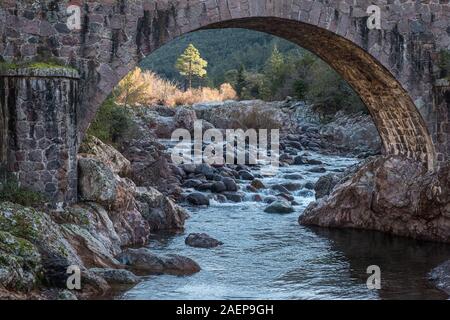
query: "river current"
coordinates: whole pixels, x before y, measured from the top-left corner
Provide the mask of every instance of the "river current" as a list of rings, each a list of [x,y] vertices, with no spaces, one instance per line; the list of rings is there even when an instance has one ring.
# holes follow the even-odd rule
[[[422,242],[368,231],[342,230],[304,227],[298,224],[298,218],[309,203],[315,200],[314,191],[303,189],[293,192],[296,202],[295,213],[284,215],[264,213],[265,203],[251,201],[252,194],[248,193],[246,201],[239,203],[213,203],[207,208],[188,207],[191,217],[186,223],[185,233],[177,235],[159,235],[150,239],[149,248],[157,254],[179,254],[192,258],[201,266],[202,270],[193,276],[181,277],[168,275],[150,276],[133,288],[121,295],[119,299],[347,299],[447,299],[446,295],[435,288],[427,279],[427,273],[438,264],[450,258],[450,245]],[[310,166],[293,166],[280,168],[277,176],[261,179],[267,186],[287,182],[316,182],[322,174],[309,172]],[[222,246],[212,249],[193,248],[185,245],[184,240],[189,233],[206,233],[223,242]],[[310,157],[323,161],[328,172],[341,171],[358,161],[356,159],[322,155],[312,152]],[[370,290],[367,286],[367,268],[372,264],[381,268],[381,290]],[[285,174],[298,173],[304,178],[296,181],[284,179]],[[275,192],[269,188],[260,192],[263,197]],[[241,182],[241,189],[245,190],[245,183]]]

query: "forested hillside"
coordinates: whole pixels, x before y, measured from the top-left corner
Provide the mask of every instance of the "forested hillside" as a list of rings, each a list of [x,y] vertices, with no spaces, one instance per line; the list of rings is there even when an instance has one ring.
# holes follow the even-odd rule
[[[308,101],[318,107],[333,114],[339,110],[353,112],[366,111],[365,107],[358,97],[344,80],[325,63],[314,55],[289,41],[263,33],[241,29],[222,29],[218,30],[204,30],[185,35],[171,42],[159,49],[142,61],[141,66],[142,70],[152,70],[162,77],[175,82],[181,87],[187,87],[186,79],[181,76],[175,65],[178,58],[191,43],[200,51],[201,55],[208,63],[206,77],[194,79],[193,86],[206,86],[217,88],[224,83],[230,83],[241,99],[281,100],[288,96]]]
[[[182,83],[182,79],[175,67],[176,60],[191,42],[192,42],[208,62],[208,79],[209,85],[215,86],[219,85],[225,81],[225,73],[230,70],[237,70],[242,63],[248,71],[261,71],[270,55],[273,47],[276,45],[282,53],[286,53],[296,50],[303,50],[294,44],[279,38],[264,33],[240,29],[221,29],[217,30],[204,30],[185,35],[174,40],[156,51],[141,62],[141,69],[149,69],[168,79],[175,80]]]

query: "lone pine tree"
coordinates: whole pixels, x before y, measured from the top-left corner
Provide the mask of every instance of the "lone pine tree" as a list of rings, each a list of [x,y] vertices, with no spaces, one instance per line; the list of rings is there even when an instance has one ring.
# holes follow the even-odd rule
[[[176,65],[177,70],[179,71],[181,75],[187,78],[188,82],[189,89],[193,88],[192,87],[192,80],[194,76],[201,78],[205,77],[207,73],[206,69],[207,65],[207,61],[202,58],[199,51],[195,48],[193,44],[189,44],[189,45],[186,49],[177,60]]]

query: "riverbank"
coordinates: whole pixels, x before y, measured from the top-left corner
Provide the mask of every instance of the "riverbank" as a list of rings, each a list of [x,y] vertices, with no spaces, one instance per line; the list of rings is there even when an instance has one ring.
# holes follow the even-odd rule
[[[0,298],[65,299],[82,299],[110,297],[112,292],[123,292],[147,279],[167,279],[166,276],[203,274],[204,262],[198,264],[191,248],[201,246],[227,248],[227,239],[212,239],[204,235],[192,235],[183,247],[175,250],[158,250],[154,239],[170,242],[187,237],[185,222],[192,215],[191,221],[196,221],[198,211],[213,212],[204,222],[206,228],[193,233],[208,233],[208,221],[223,208],[231,209],[230,224],[257,226],[256,219],[263,217],[266,225],[279,218],[292,224],[292,217],[302,212],[318,192],[317,180],[324,175],[342,172],[358,160],[342,157],[347,156],[362,158],[378,153],[380,148],[374,126],[365,115],[337,115],[334,121],[323,123],[308,106],[292,101],[264,104],[259,101],[227,102],[221,105],[196,105],[192,107],[167,108],[163,106],[137,107],[132,109],[134,133],[120,142],[115,148],[94,137],[87,137],[79,151],[79,202],[59,212],[50,211],[44,212],[9,203],[2,203],[0,209],[0,252],[3,258],[0,264],[1,288]],[[228,129],[243,125],[243,129],[252,128],[280,129],[280,168],[282,175],[271,179],[262,174],[259,166],[237,165],[212,166],[206,165],[175,165],[171,162],[170,147],[167,140],[175,129],[182,128],[192,131],[194,121],[203,119],[204,128]],[[287,235],[282,242],[293,244],[298,241],[298,235],[285,230],[307,230],[295,223],[289,226],[281,224],[265,236],[277,238],[277,233]],[[73,291],[65,290],[68,266],[79,266],[82,276],[82,289]],[[331,183],[324,194],[331,193],[337,183]],[[256,237],[265,237],[256,229],[249,232]],[[249,210],[258,215],[242,216]],[[237,228],[233,236],[241,236]],[[236,253],[241,252],[238,246],[234,246]],[[233,125],[229,119],[239,119]],[[256,245],[263,252],[265,246]],[[27,228],[16,228],[24,223]],[[297,248],[287,245],[286,250]]]

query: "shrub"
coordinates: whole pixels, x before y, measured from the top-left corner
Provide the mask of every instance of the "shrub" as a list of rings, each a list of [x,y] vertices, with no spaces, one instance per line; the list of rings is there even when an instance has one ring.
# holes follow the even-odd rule
[[[180,90],[175,83],[158,77],[155,73],[148,71],[142,72],[138,67],[123,79],[113,91],[114,100],[119,104],[127,106],[160,104],[169,106],[182,105],[190,105],[201,102],[223,101],[236,98],[236,93],[230,84],[226,83],[222,84],[219,89],[215,89],[207,87],[195,88],[184,91]]]
[[[45,204],[48,199],[42,194],[38,192],[33,191],[27,188],[20,187],[15,179],[9,178],[2,186],[0,192],[0,202],[10,202],[22,205],[28,207],[40,208],[44,208]]]
[[[109,97],[100,107],[94,120],[91,124],[86,135],[92,135],[107,143],[115,145],[120,142],[121,139],[132,136],[135,125],[132,120],[130,112],[126,107],[116,104],[113,98]]]

